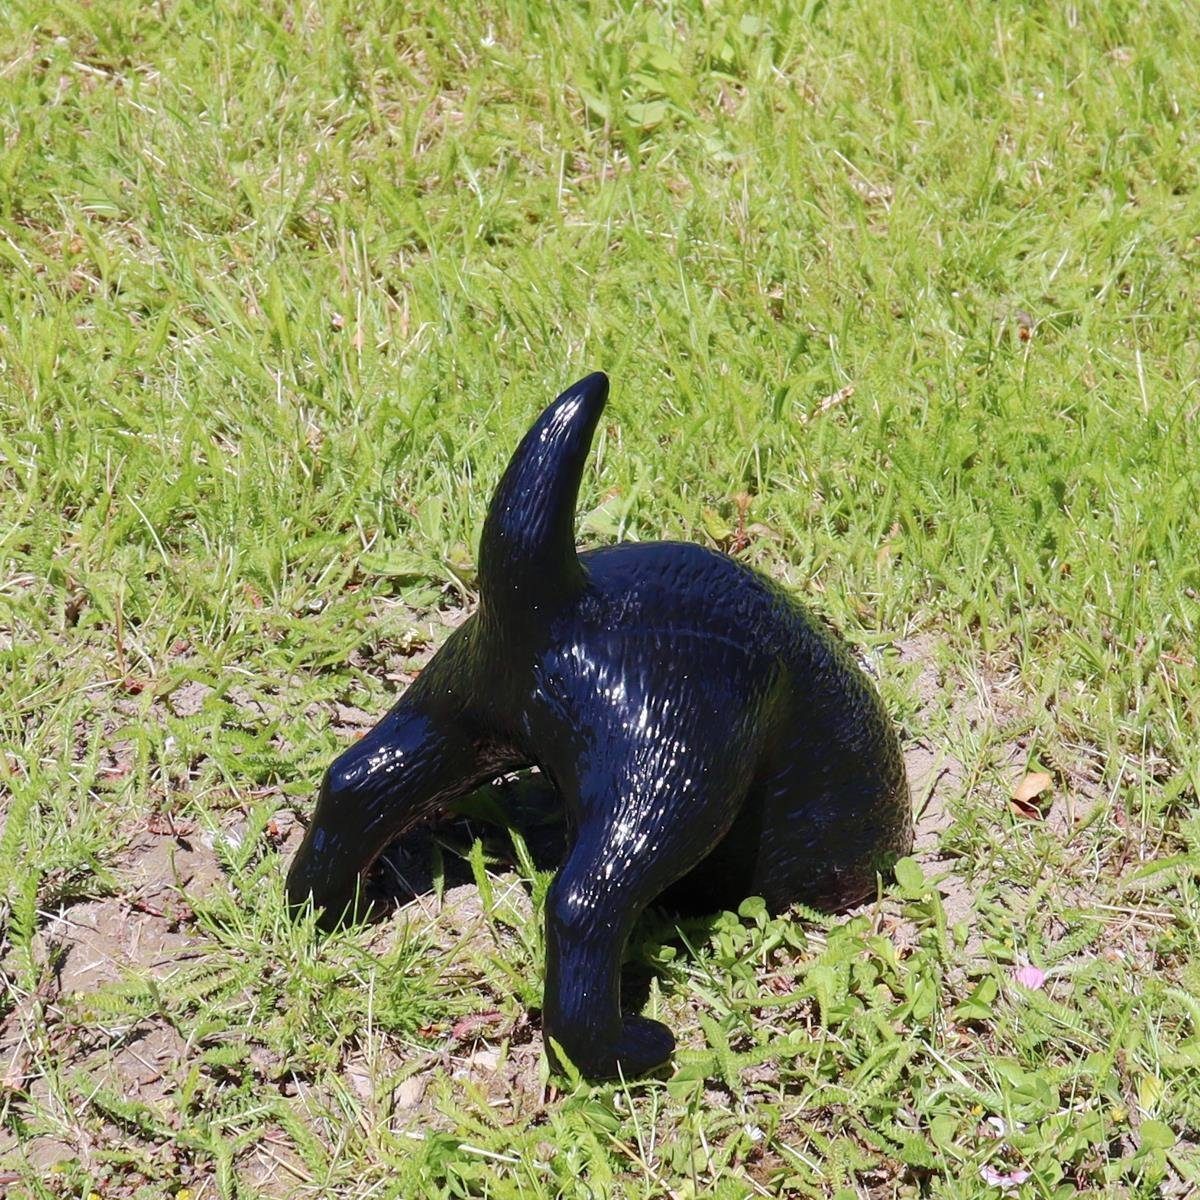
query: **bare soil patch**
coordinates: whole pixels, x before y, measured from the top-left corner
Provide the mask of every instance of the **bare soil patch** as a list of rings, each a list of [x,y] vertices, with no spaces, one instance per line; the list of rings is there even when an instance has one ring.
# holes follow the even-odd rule
[[[126,1029],[79,1025],[77,1002],[138,970],[165,981],[198,953],[190,901],[225,884],[213,836],[236,840],[246,835],[242,812],[231,810],[215,836],[182,819],[155,814],[130,830],[113,870],[115,894],[71,905],[47,917],[38,937],[38,955],[53,969],[41,994],[23,999],[0,1026],[0,1060],[11,1095],[21,1091],[46,1112],[62,1106],[35,1067],[36,1037],[50,1036],[60,1064],[123,1098],[168,1109],[196,1052],[166,1021],[150,1020]],[[485,1095],[498,1122],[528,1121],[544,1111],[547,1099],[537,1014],[506,1015],[482,992],[478,1010],[447,1024],[440,1047],[430,1050],[377,1037],[342,1064],[341,1079],[381,1127],[414,1140],[455,1125],[445,1112],[446,1095]],[[1001,738],[1008,722],[1021,731],[1019,696],[1009,680],[980,673],[973,688],[948,696],[932,638],[918,637],[899,645],[900,662],[914,666],[917,715],[903,749],[917,824],[914,855],[939,889],[948,924],[971,923],[982,867],[946,853],[943,842],[972,773],[942,730],[989,728]],[[382,955],[413,921],[432,928],[440,946],[494,951],[495,934],[463,856],[476,834],[486,834],[495,889],[521,920],[534,916],[524,884],[503,862],[510,845],[504,832],[465,818],[417,831],[387,851],[374,879],[397,911],[373,931],[369,945]],[[0,1170],[13,1163],[42,1172],[69,1160],[93,1165],[103,1145],[136,1146],[165,1172],[168,1150],[127,1128],[63,1112],[60,1130],[17,1145],[10,1134],[0,1133]],[[513,814],[539,867],[552,867],[560,858],[565,836],[553,790],[534,774],[486,788],[482,802]],[[237,1159],[241,1178],[263,1196],[284,1195],[311,1184],[311,1176],[280,1129]],[[1082,754],[1078,762],[1061,766],[1061,781],[1043,823],[1056,837],[1069,838],[1078,797],[1094,800],[1097,765]],[[266,832],[282,870],[303,835],[302,817],[282,806]],[[340,700],[321,715],[346,741],[358,736],[380,715]],[[399,691],[431,651],[423,638],[409,655],[381,651],[371,668],[382,667]],[[214,689],[187,681],[163,701],[175,718],[197,715]],[[288,1105],[320,1135],[328,1100],[300,1087],[285,1094]],[[1004,744],[1004,760],[1015,787],[1028,756],[1027,737],[1019,731]],[[205,1171],[184,1171],[195,1200],[215,1193],[215,1180]],[[107,750],[110,771],[123,775],[129,770],[132,748],[123,741]],[[889,910],[885,927],[901,947],[915,939],[916,931]],[[244,692],[230,697],[243,711],[269,719],[263,698]],[[962,967],[980,954],[980,941],[972,929]],[[441,878],[434,879],[435,845],[440,848]]]

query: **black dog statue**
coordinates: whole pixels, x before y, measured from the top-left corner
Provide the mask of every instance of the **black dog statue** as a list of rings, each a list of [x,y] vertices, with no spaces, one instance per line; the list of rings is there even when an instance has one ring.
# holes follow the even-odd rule
[[[667,1026],[620,1011],[620,971],[625,943],[639,913],[659,897],[711,912],[759,894],[775,912],[796,901],[826,910],[840,910],[875,895],[878,877],[912,846],[910,801],[897,735],[873,687],[840,641],[772,582],[726,555],[681,542],[622,544],[577,554],[573,517],[583,468],[609,389],[599,372],[576,383],[548,407],[520,444],[492,500],[479,548],[479,610],[455,631],[391,711],[327,770],[312,821],[287,877],[288,901],[299,910],[311,900],[325,929],[361,912],[360,883],[390,841],[484,782],[533,764],[553,783],[565,806],[571,834],[568,852],[548,896],[543,1027],[584,1075],[595,1078],[640,1074],[669,1060],[675,1042]]]

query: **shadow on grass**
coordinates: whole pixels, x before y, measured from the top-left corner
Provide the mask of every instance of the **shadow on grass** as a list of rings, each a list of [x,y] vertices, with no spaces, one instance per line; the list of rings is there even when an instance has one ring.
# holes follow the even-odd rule
[[[519,834],[537,871],[556,871],[565,859],[571,837],[561,801],[551,782],[535,771],[527,771],[483,787],[456,805],[452,816],[412,831],[391,845],[373,869],[368,881],[370,899],[383,910],[391,910],[426,895],[474,883],[474,875],[467,857],[476,838],[481,840],[486,863],[519,872],[512,833]],[[631,933],[622,976],[622,1008],[638,1013],[648,1001],[652,980],[657,977],[664,988],[671,986],[667,976],[652,964],[660,948],[669,944],[679,946],[685,961],[713,935],[719,914],[682,912],[653,904],[639,919]]]

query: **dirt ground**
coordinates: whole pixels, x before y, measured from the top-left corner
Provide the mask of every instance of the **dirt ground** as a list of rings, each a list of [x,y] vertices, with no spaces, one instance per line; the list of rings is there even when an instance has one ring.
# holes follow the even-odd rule
[[[182,1038],[168,1022],[149,1020],[122,1032],[81,1024],[75,1001],[139,968],[166,982],[199,953],[191,925],[193,901],[211,889],[226,886],[213,837],[236,840],[245,834],[244,819],[235,812],[216,836],[164,818],[149,818],[127,832],[125,848],[111,869],[120,886],[113,895],[70,905],[47,915],[38,936],[37,954],[57,965],[40,994],[24,997],[0,1026],[0,1088],[53,1108],[55,1100],[38,1068],[38,1036],[48,1037],[60,1061],[125,1097],[155,1103],[178,1087],[177,1071],[189,1054]],[[454,1025],[443,1048],[426,1053],[426,1064],[403,1063],[398,1051],[385,1047],[370,1061],[348,1061],[343,1072],[351,1088],[368,1096],[380,1070],[409,1067],[390,1101],[397,1127],[416,1139],[447,1123],[426,1101],[426,1075],[439,1064],[497,1097],[497,1103],[538,1111],[548,1100],[540,1074],[541,1038],[532,1026],[499,1029],[496,1014],[485,1010]],[[973,891],[956,860],[942,851],[942,836],[952,823],[948,803],[967,786],[967,771],[946,745],[918,734],[908,737],[904,748],[916,819],[915,855],[928,877],[937,878],[948,925],[972,921]],[[464,868],[451,875],[440,901],[431,891],[427,842],[417,836],[388,855],[385,867],[397,892],[411,897],[399,912],[372,932],[372,944],[382,949],[406,922],[437,922],[440,938],[459,940],[485,936],[486,926],[477,892]],[[70,1141],[40,1136],[17,1148],[10,1133],[0,1132],[0,1183],[19,1176],[6,1168],[18,1158],[34,1170],[50,1170],[62,1160],[95,1161],[105,1142],[64,1112],[61,1126],[78,1131]],[[238,1166],[243,1179],[264,1196],[288,1193],[307,1177],[281,1132],[277,1140],[269,1136]],[[957,718],[971,727],[983,722],[1002,730],[1019,706],[1001,674],[979,679],[976,691],[959,695]],[[900,646],[900,662],[915,665],[918,720],[947,700],[927,643],[918,639]],[[302,836],[301,816],[283,805],[266,828],[282,870]],[[180,688],[170,700],[177,716],[196,710],[203,701],[203,684]],[[334,717],[349,737],[372,721],[368,714],[342,706]],[[1028,753],[1019,737],[1007,745],[1015,787]],[[1072,819],[1057,799],[1043,817],[1052,828],[1066,832]],[[917,936],[902,920],[889,919],[887,932],[901,945]],[[1095,788],[1085,766],[1077,768],[1077,797]],[[112,747],[112,770],[122,771],[128,746]],[[289,1098],[303,1116],[309,1097],[296,1088]],[[190,1188],[194,1200],[214,1193],[201,1178]],[[502,1034],[510,1044],[502,1065],[492,1042]],[[517,904],[529,902],[515,875],[510,878]],[[973,932],[964,959],[979,953]],[[169,1156],[171,1147],[157,1145],[149,1153]]]

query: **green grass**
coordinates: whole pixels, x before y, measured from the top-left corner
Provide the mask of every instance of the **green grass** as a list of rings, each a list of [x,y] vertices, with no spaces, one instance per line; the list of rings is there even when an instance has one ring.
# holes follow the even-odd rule
[[[670,1197],[1000,1195],[983,1171],[1030,1171],[1018,1195],[1182,1195],[1200,1183],[1200,852],[1197,647],[1200,636],[1200,351],[1195,322],[1200,241],[1200,33],[1191,4],[1095,0],[1070,6],[849,4],[492,5],[455,17],[442,5],[15,0],[0,36],[0,765],[3,990],[0,994],[0,1175],[10,1196]],[[385,927],[320,939],[284,918],[285,810],[306,811],[322,769],[352,733],[354,709],[379,714],[472,594],[472,560],[485,506],[510,449],[543,402],[591,368],[610,372],[614,395],[581,496],[581,540],[672,537],[730,545],[745,507],[744,557],[790,583],[873,660],[909,746],[923,749],[940,837],[869,912],[830,922],[767,920],[755,906],[678,932],[650,922],[631,947],[655,1010],[681,1035],[675,1074],[625,1086],[547,1085],[537,1024],[545,879],[506,833],[434,847],[434,893]],[[1053,777],[1044,820],[1024,818],[1008,801],[1019,777],[1042,769]],[[80,922],[141,939],[95,976]],[[1040,991],[1012,981],[1026,961],[1050,972]]]

